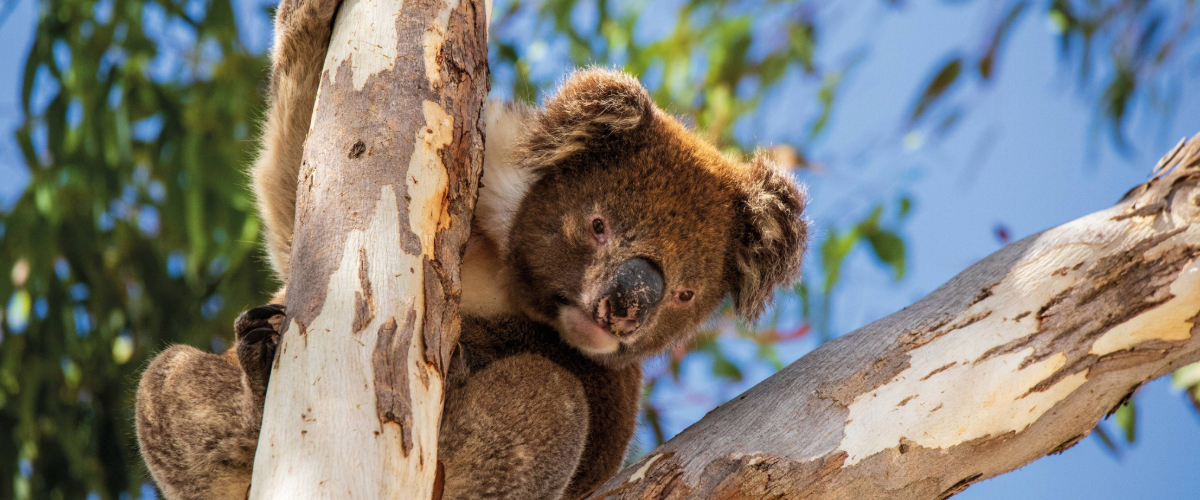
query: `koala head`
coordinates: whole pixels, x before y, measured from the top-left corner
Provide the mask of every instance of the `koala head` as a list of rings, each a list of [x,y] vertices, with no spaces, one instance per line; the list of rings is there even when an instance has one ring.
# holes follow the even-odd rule
[[[564,340],[595,360],[611,365],[624,365],[660,353],[671,344],[688,339],[729,293],[738,314],[750,320],[759,315],[771,297],[775,286],[796,278],[807,236],[803,218],[804,194],[790,176],[761,154],[746,164],[726,157],[653,104],[650,96],[635,78],[613,71],[584,70],[574,73],[540,111],[530,118],[517,146],[518,167],[534,173],[532,184],[517,208],[507,235],[506,265],[512,270],[517,305],[532,318],[555,326]]]

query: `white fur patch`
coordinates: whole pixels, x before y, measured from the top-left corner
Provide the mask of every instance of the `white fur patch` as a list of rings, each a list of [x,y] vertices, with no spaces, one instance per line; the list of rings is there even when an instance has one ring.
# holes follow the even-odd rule
[[[499,259],[495,245],[487,237],[473,234],[468,241],[461,268],[462,289],[461,302],[461,310],[464,315],[480,316],[484,317],[519,312],[511,302],[509,292],[511,285],[505,267]]]
[[[506,104],[492,99],[486,106],[486,135],[484,168],[475,215],[478,226],[497,246],[502,256],[507,254],[508,235],[520,203],[536,178],[534,173],[520,168],[516,163],[514,155],[517,143],[525,125],[525,120],[531,113],[519,105]]]

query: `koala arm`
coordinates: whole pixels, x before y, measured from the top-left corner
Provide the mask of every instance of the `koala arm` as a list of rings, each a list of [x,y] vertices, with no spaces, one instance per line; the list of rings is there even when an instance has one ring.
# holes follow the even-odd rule
[[[271,55],[272,67],[266,121],[263,127],[259,155],[252,169],[253,185],[259,212],[265,226],[269,259],[280,280],[286,282],[288,277],[290,250],[294,229],[297,181],[305,142],[311,121],[335,14],[342,0],[281,0],[275,20],[275,36]],[[489,239],[502,250],[511,221],[534,176],[531,170],[520,167],[515,156],[516,145],[534,111],[523,105],[491,100],[485,108],[487,141],[485,152],[485,170],[482,183],[491,188],[481,191],[476,213],[480,235]],[[498,306],[507,311],[512,307]]]
[[[136,395],[136,430],[143,458],[152,476],[166,498],[176,500],[205,499],[243,499],[248,491],[261,422],[264,399],[278,337],[276,329],[282,318],[282,307],[265,306],[242,313],[235,326],[238,336],[237,345],[220,355],[204,352],[190,346],[175,345],[160,353],[143,373]]]
[[[538,355],[523,354],[496,361],[448,390],[439,444],[439,455],[445,469],[444,500],[473,499],[558,499],[562,497],[581,459],[588,433],[588,405],[580,380],[565,369]]]
[[[275,37],[271,55],[272,67],[266,119],[262,132],[260,151],[252,170],[252,182],[259,213],[264,225],[268,258],[281,282],[289,280],[290,250],[294,229],[297,181],[304,147],[320,82],[335,15],[341,0],[281,0],[275,20]],[[483,251],[469,251],[464,266],[464,280],[472,286],[464,287],[464,312],[487,315],[516,310],[507,297],[507,278],[501,275],[499,260],[512,219],[533,178],[532,172],[517,165],[514,146],[534,111],[525,106],[493,100],[486,105],[487,146],[485,150],[485,172],[481,183],[491,187],[481,191],[475,214],[477,231],[470,248],[483,248]]]
[[[266,227],[266,236],[269,260],[282,282],[287,280],[295,213],[297,180],[304,146],[322,73],[324,59],[332,31],[333,20],[341,0],[282,0],[278,8],[275,21],[275,37],[271,54],[272,67],[266,119],[262,132],[260,152],[252,170],[253,184],[260,215]]]

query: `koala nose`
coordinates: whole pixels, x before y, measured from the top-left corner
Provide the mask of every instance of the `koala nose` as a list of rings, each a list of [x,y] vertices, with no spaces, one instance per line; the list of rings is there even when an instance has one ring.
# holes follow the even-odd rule
[[[664,286],[663,276],[656,265],[643,258],[633,258],[624,262],[617,270],[609,287],[597,302],[595,313],[595,318],[598,323],[607,327],[617,335],[632,333],[644,322],[648,314],[662,298]]]

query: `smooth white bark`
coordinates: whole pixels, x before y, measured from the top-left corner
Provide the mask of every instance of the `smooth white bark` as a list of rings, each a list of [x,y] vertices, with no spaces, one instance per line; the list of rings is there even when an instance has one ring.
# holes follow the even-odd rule
[[[368,498],[429,499],[437,493],[437,442],[447,361],[458,334],[459,257],[468,234],[482,162],[482,112],[487,86],[485,5],[475,0],[442,0],[430,3],[406,3],[400,0],[347,0],[340,8],[330,42],[298,180],[296,221],[287,291],[287,318],[267,394],[249,498]]]
[[[431,498],[436,459],[436,434],[441,413],[442,376],[427,366],[423,356],[424,279],[420,257],[395,251],[394,235],[399,232],[396,194],[385,185],[369,227],[363,231],[353,231],[342,249],[340,263],[330,280],[322,312],[303,335],[285,331],[279,352],[280,360],[269,385],[250,498]],[[412,401],[413,453],[404,456],[402,428],[378,419],[373,358],[381,329],[388,321],[397,321],[398,332],[411,331],[411,344],[393,346],[407,351],[408,390]],[[356,313],[355,296],[371,293],[380,313],[359,332],[350,332]],[[362,290],[360,271],[365,267],[372,291]]]

